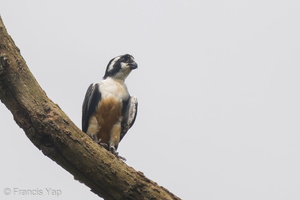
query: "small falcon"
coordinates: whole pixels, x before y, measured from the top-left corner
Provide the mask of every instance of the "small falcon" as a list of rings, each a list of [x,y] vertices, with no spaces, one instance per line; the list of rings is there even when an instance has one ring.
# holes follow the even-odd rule
[[[114,58],[108,63],[105,74],[102,81],[99,83],[93,83],[88,88],[84,100],[82,108],[82,131],[86,133],[94,140],[102,146],[103,146],[114,154],[118,155],[116,151],[118,147],[119,143],[127,132],[132,126],[134,124],[137,113],[138,102],[136,97],[130,95],[126,85],[125,80],[132,70],[136,69],[138,66],[132,55],[126,54]]]

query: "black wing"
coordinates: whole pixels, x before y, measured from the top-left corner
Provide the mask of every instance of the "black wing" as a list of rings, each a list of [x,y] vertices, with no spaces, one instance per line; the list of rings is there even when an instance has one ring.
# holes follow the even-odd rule
[[[97,82],[96,84],[92,84],[88,87],[83,104],[82,109],[82,131],[86,133],[88,128],[89,122],[90,117],[93,115],[96,110],[98,104],[101,99],[101,94],[99,89],[99,85]]]
[[[122,139],[130,128],[131,128],[135,121],[137,113],[138,106],[138,102],[137,98],[132,96],[132,97],[129,98],[128,101],[124,102],[123,103],[124,108],[122,112],[123,116],[123,119],[121,125],[121,129],[120,142]]]

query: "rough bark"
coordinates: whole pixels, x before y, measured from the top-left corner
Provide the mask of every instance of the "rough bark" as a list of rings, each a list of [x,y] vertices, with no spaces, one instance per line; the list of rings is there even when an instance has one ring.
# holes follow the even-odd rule
[[[152,199],[161,199],[166,200],[180,199],[166,189],[158,185],[144,176],[142,172],[136,171],[114,156],[109,152],[94,142],[74,124],[60,108],[48,98],[35,79],[28,68],[18,49],[9,35],[0,16],[0,99],[12,113],[16,122],[24,131],[33,144],[47,156],[73,175],[75,179],[87,185],[93,192],[107,200]]]

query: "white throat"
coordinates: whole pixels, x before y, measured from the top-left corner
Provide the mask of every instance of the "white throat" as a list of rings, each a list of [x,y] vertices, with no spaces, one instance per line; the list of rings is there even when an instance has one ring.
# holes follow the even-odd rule
[[[102,95],[102,98],[113,98],[119,101],[121,101],[128,98],[129,96],[129,95],[126,84],[125,85],[124,81],[125,80],[108,77],[107,78],[103,80],[100,84],[99,88]]]

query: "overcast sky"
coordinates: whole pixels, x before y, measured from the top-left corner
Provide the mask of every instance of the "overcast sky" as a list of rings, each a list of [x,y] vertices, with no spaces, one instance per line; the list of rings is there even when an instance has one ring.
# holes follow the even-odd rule
[[[131,73],[126,82],[131,94],[139,98],[139,111],[136,122],[121,142],[118,149],[121,155],[127,158],[126,163],[183,199],[200,200],[300,200],[300,97],[299,92],[300,78],[300,2],[295,0],[262,0],[240,1],[236,0],[186,1],[169,0],[161,1],[115,0],[105,1],[99,0],[75,1],[1,0],[0,13],[8,31],[18,46],[30,69],[49,97],[62,108],[77,125],[81,128],[81,107],[86,90],[90,83],[101,81],[108,61],[115,56],[127,53],[134,55],[139,68]],[[0,103],[0,122],[1,126],[0,155],[1,159],[0,182],[0,199],[72,199],[76,200],[85,199],[100,199],[84,185],[78,182],[67,172],[39,151],[30,141],[14,121],[11,114],[4,105]],[[43,195],[22,195],[15,191],[20,189],[33,190],[42,190]],[[48,188],[63,192],[57,197],[47,193]]]

